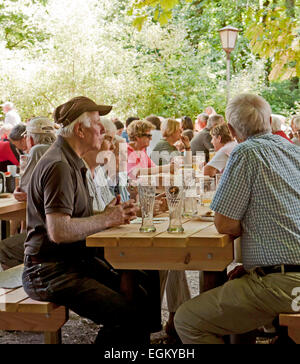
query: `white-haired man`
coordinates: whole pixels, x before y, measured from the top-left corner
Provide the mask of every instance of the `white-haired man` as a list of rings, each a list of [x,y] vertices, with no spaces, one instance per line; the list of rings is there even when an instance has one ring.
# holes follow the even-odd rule
[[[293,304],[294,297],[298,292],[300,285],[300,227],[299,222],[300,200],[300,149],[283,138],[271,133],[271,108],[263,98],[255,95],[243,94],[234,98],[227,107],[226,115],[232,134],[240,143],[231,154],[211,207],[215,212],[215,225],[219,232],[241,237],[243,268],[237,267],[229,277],[229,281],[222,286],[206,292],[181,306],[175,317],[175,327],[183,343],[193,344],[197,343],[223,343],[222,336],[232,334],[242,334],[271,323],[280,312],[293,313],[297,305]]]
[[[98,105],[87,97],[80,96],[72,99],[56,108],[54,112],[55,123],[63,125],[56,141],[38,163],[34,169],[28,190],[27,229],[27,238],[25,242],[25,251],[23,281],[23,287],[29,296],[40,301],[46,300],[65,305],[79,315],[86,317],[103,326],[99,332],[96,342],[101,344],[140,343],[149,342],[149,327],[147,322],[141,319],[141,311],[147,306],[143,289],[137,293],[134,301],[128,301],[122,283],[122,277],[102,260],[95,249],[86,247],[85,238],[89,235],[107,228],[129,223],[131,219],[136,217],[136,208],[132,202],[117,204],[116,198],[99,214],[93,215],[93,208],[86,181],[86,169],[81,157],[91,150],[99,150],[104,137],[104,130],[99,116],[108,114],[111,110],[112,106]]]
[[[271,115],[272,119],[271,125],[272,129],[272,133],[276,135],[279,135],[284,138],[293,143],[292,141],[286,134],[282,129],[282,125],[285,119],[286,118],[280,115],[273,114]]]
[[[13,103],[11,102],[5,102],[5,103],[1,105],[4,113],[5,115],[4,123],[2,127],[0,129],[0,138],[4,135],[8,135],[14,126],[15,126],[20,123],[21,123],[21,119],[19,115],[15,109]]]
[[[22,137],[22,144],[26,145],[26,150],[29,151],[28,160],[26,167],[22,176],[21,177],[20,186],[16,187],[14,193],[14,197],[19,201],[27,201],[27,191],[28,185],[31,179],[32,173],[37,163],[43,154],[47,151],[51,144],[55,141],[56,137],[54,130],[54,123],[48,119],[43,117],[37,117],[30,120],[26,125],[26,130],[24,124],[20,124],[12,129],[18,129],[22,126],[20,137]],[[10,237],[0,241],[0,265],[4,270],[23,263],[24,259],[24,242],[26,238],[26,232],[22,232],[19,234],[15,234]],[[10,136],[14,137],[13,131]]]
[[[199,132],[203,130],[206,126],[209,116],[207,113],[202,113],[198,115],[195,121],[195,132]]]
[[[291,122],[291,126],[294,137],[293,136],[292,142],[296,144],[298,146],[300,146],[300,115],[294,115],[292,118]]]

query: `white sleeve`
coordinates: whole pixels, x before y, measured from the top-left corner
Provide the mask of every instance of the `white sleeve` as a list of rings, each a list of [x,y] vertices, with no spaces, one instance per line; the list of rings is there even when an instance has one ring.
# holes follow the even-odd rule
[[[226,165],[228,160],[228,156],[221,150],[219,150],[212,159],[213,160],[209,161],[207,165],[213,167],[219,171],[220,172],[224,169]]]
[[[8,112],[5,117],[5,123],[9,124],[13,127],[20,123],[21,121],[21,120],[17,113],[13,112]]]

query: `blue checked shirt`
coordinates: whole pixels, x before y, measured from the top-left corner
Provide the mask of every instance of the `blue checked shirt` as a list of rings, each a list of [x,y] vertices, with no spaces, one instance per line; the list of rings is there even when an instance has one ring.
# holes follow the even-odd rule
[[[280,136],[267,133],[257,135],[248,139],[236,147],[231,154],[213,201],[211,205],[211,209],[232,219],[241,221],[242,229],[241,241],[243,262],[246,269],[263,266],[282,264],[293,264],[300,265],[300,148]]]

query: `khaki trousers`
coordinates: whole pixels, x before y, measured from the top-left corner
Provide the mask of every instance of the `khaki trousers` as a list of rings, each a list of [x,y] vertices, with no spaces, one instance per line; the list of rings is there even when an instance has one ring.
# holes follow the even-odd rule
[[[220,344],[224,342],[222,336],[233,334],[242,334],[256,329],[261,326],[271,324],[277,315],[281,313],[296,313],[295,308],[295,302],[300,302],[296,297],[300,290],[300,273],[277,273],[260,276],[254,271],[250,271],[249,273],[238,279],[229,281],[222,286],[208,291],[186,302],[179,307],[175,316],[175,327],[178,334],[184,344]],[[300,313],[300,305],[296,305]]]
[[[166,294],[168,310],[170,312],[176,312],[179,306],[190,299],[191,297],[187,280],[186,273],[185,271],[171,271],[165,270],[167,271],[159,271],[160,281],[161,298],[161,302],[163,301],[164,293],[166,289]]]

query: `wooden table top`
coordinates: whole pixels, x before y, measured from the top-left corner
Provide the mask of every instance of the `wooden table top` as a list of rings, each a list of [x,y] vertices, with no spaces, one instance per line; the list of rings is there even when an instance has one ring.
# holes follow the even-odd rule
[[[222,271],[234,260],[233,245],[233,240],[226,234],[219,234],[216,229],[213,222],[206,221],[202,221],[195,219],[185,219],[183,223],[184,232],[177,234],[171,234],[167,232],[168,224],[168,220],[159,224],[155,224],[157,231],[153,233],[139,233],[140,224],[136,224],[124,225],[106,230],[87,237],[86,244],[89,247],[104,247],[105,258],[111,263],[114,268],[121,269],[144,269],[173,270],[192,270],[215,271]]]
[[[156,232],[152,233],[139,233],[140,224],[136,224],[124,225],[97,233],[87,237],[86,242],[87,246],[92,247],[152,247],[187,247],[191,246],[212,247],[224,247],[231,242],[229,235],[225,234],[219,234],[216,229],[213,222],[203,221],[195,219],[186,219],[183,223],[184,233],[174,234],[167,233],[168,221],[153,225],[156,227]]]
[[[4,214],[22,210],[26,209],[26,202],[19,202],[14,198],[12,194],[6,194],[4,195],[8,197],[1,197],[1,194],[0,197],[0,214]]]

